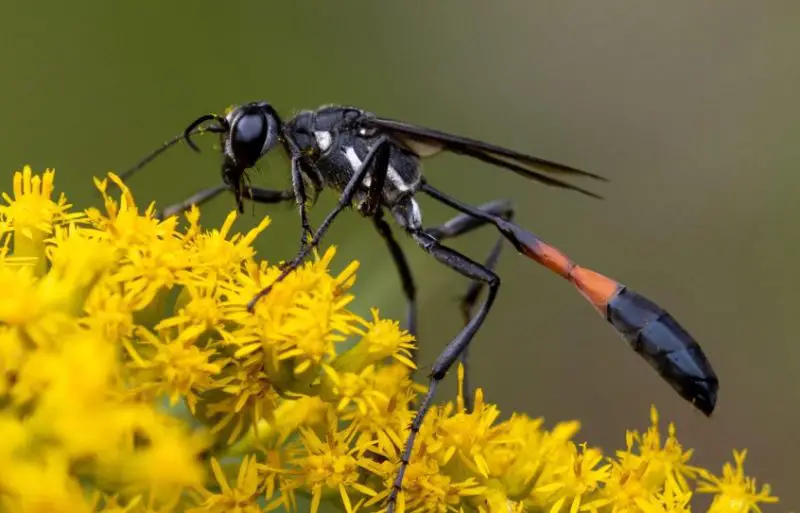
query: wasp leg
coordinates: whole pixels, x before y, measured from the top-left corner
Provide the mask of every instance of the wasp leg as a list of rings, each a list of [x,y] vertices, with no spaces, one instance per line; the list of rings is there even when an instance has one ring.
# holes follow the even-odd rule
[[[437,227],[427,229],[426,233],[440,240],[461,236],[490,223],[486,220],[467,214],[461,214]],[[472,311],[486,283],[479,280],[472,280],[460,302],[460,307],[465,326],[469,323],[472,317]],[[514,208],[511,202],[507,200],[496,200],[477,207],[479,211],[511,221],[514,215]],[[469,383],[468,348],[462,352],[460,359],[464,369],[463,394],[466,411],[472,411],[472,389]],[[504,239],[501,235],[496,241],[484,263],[487,269],[494,271],[502,249]]]
[[[302,229],[299,253],[303,251],[309,239],[308,238],[313,235],[313,231],[308,220],[307,196],[305,190],[305,186],[303,181],[300,161],[300,157],[296,156],[291,159],[291,170],[293,193],[300,214]]]
[[[180,203],[173,204],[167,207],[157,214],[157,219],[165,219],[174,215],[176,215],[188,210],[194,205],[201,205],[209,201],[230,188],[225,184],[221,184],[217,186],[201,190]]]
[[[200,205],[209,201],[230,188],[227,184],[220,184],[220,185],[202,190],[191,196],[184,201],[167,207],[158,215],[158,219],[164,219],[171,216],[179,214],[189,209],[194,205]],[[258,203],[272,204],[293,199],[295,195],[290,191],[279,191],[253,187],[247,188],[243,191],[244,197]]]
[[[376,182],[381,181],[380,175],[385,175],[388,171],[391,141],[386,137],[382,137],[376,143],[364,159],[359,169],[352,177],[343,191],[337,204],[322,222],[312,238],[307,244],[303,246],[294,259],[284,266],[283,270],[276,280],[256,294],[248,303],[248,310],[252,311],[258,300],[269,293],[274,285],[280,282],[284,279],[300,265],[313,248],[315,248],[337,216],[346,208],[352,204],[355,194],[366,176],[372,170],[372,177]]]
[[[373,219],[374,225],[385,241],[399,274],[407,304],[407,330],[418,340],[417,319],[416,289],[411,271],[402,249],[392,234],[390,226],[383,217],[383,211],[377,210]],[[487,224],[487,221],[463,214],[461,214],[437,227],[426,229],[427,233],[440,240],[457,237]],[[472,311],[484,287],[484,282],[473,280],[459,302],[465,326],[472,318]],[[491,202],[478,207],[481,211],[509,220],[513,219],[514,209],[510,202],[501,200]],[[465,370],[464,381],[464,400],[467,411],[471,411],[472,397],[471,388],[469,384],[469,374],[467,354],[467,349],[462,353],[461,360]],[[484,263],[488,269],[494,270],[502,249],[503,238],[499,237]],[[417,363],[418,349],[412,351],[412,360]]]
[[[397,496],[401,489],[402,480],[410,459],[415,439],[431,404],[438,384],[468,346],[483,323],[493,304],[500,286],[500,279],[495,273],[481,264],[454,250],[440,244],[438,240],[421,229],[410,230],[410,234],[423,250],[443,264],[470,279],[480,281],[488,286],[488,294],[475,315],[469,322],[447,346],[434,363],[429,378],[429,387],[412,422],[402,455],[399,469],[388,498],[388,513],[394,512]]]
[[[415,337],[415,344],[418,344],[417,331],[417,313],[416,288],[411,270],[403,251],[393,234],[390,226],[383,217],[383,210],[378,209],[372,218],[374,226],[384,240],[391,255],[398,272],[406,301],[407,305],[407,329],[411,335]],[[412,360],[416,365],[418,354],[418,345],[411,353]]]

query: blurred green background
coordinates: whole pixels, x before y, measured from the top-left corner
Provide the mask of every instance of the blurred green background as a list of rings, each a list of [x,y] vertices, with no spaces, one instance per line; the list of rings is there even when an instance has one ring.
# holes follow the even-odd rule
[[[800,60],[800,4],[794,1],[633,3],[624,1],[496,3],[473,0],[429,3],[349,2],[143,2],[6,2],[0,10],[0,89],[0,167],[6,191],[13,171],[27,165],[57,168],[57,185],[79,207],[98,201],[90,179],[111,170],[120,172],[203,113],[263,98],[285,115],[326,103],[352,104],[385,115],[499,143],[606,175],[611,184],[588,184],[607,197],[601,202],[542,186],[460,157],[442,156],[425,165],[431,183],[475,204],[506,196],[519,206],[518,221],[580,262],[624,282],[665,306],[700,340],[722,381],[717,412],[708,420],[682,401],[614,332],[569,285],[508,249],[498,268],[504,283],[495,307],[471,352],[473,379],[506,413],[519,409],[553,422],[577,417],[584,425],[579,437],[609,449],[625,446],[624,428],[646,428],[650,403],[677,423],[681,442],[697,449],[695,461],[717,470],[732,448],[749,448],[748,472],[772,484],[790,511],[800,497],[793,478],[797,471],[800,387],[796,289],[800,284],[800,236],[796,227],[800,184]],[[337,267],[359,258],[358,308],[365,314],[371,304],[398,320],[406,311],[394,269],[372,225],[351,212],[336,224],[324,242],[340,246]],[[422,365],[427,366],[461,326],[456,299],[467,283],[404,240],[420,289]],[[131,183],[139,202],[166,205],[219,180],[219,156],[206,139],[200,156],[182,146],[167,154]],[[269,213],[275,221],[257,246],[271,260],[288,258],[296,248],[298,222],[293,208],[254,206],[236,226],[243,231]],[[254,183],[277,186],[288,184],[286,160],[269,159]],[[453,245],[480,259],[494,241],[494,232],[485,230]],[[206,224],[218,223],[235,204],[227,194],[203,210]],[[423,198],[424,215],[431,226],[449,217],[451,213]],[[316,223],[336,198],[329,192],[313,212]],[[438,399],[452,398],[453,374]]]

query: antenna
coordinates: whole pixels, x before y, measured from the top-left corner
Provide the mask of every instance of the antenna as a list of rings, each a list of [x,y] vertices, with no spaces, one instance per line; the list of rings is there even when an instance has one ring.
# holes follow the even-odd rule
[[[215,114],[209,114],[200,117],[189,125],[182,134],[174,137],[146,156],[132,167],[118,176],[123,182],[129,178],[168,149],[184,139],[193,151],[201,151],[190,138],[194,135],[202,134],[206,132],[217,133],[225,133],[228,129],[228,123],[224,118]],[[215,120],[221,125],[217,126],[200,127],[201,124],[209,120]]]

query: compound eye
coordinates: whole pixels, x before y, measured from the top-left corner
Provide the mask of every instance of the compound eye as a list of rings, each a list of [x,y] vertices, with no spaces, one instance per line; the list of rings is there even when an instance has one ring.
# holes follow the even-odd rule
[[[269,132],[267,120],[262,112],[252,112],[243,115],[236,121],[231,132],[231,145],[236,161],[248,167],[253,165],[262,155],[267,148],[265,146]]]

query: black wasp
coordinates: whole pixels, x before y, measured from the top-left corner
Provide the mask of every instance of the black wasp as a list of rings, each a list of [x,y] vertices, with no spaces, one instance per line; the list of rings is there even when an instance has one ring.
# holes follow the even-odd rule
[[[493,201],[478,207],[467,205],[431,186],[421,172],[421,160],[447,150],[507,169],[532,180],[598,197],[594,193],[561,180],[565,175],[605,180],[597,175],[490,144],[379,116],[353,107],[325,106],[315,111],[303,111],[284,122],[269,103],[257,102],[234,107],[226,116],[211,114],[199,117],[184,131],[121,176],[125,179],[181,139],[199,152],[191,137],[200,132],[220,133],[223,151],[222,185],[200,191],[187,200],[164,211],[167,216],[206,201],[228,189],[234,193],[239,210],[243,212],[243,198],[266,204],[293,200],[299,208],[303,231],[299,253],[285,266],[276,283],[296,269],[319,242],[340,211],[354,206],[362,215],[369,218],[386,243],[399,273],[408,305],[408,330],[416,336],[415,286],[407,261],[384,216],[386,212],[426,253],[472,281],[462,301],[465,325],[432,365],[429,388],[412,423],[390,497],[388,511],[393,511],[417,432],[432,401],[438,383],[459,358],[463,358],[470,343],[492,307],[501,282],[494,270],[504,240],[508,240],[518,251],[571,282],[594,307],[679,394],[708,416],[715,407],[719,380],[700,347],[671,315],[654,303],[620,283],[573,262],[567,255],[512,222],[514,211],[510,201]],[[282,147],[291,159],[292,190],[280,191],[245,186],[246,172],[275,147]],[[484,225],[493,225],[501,235],[483,264],[441,243],[469,232]],[[311,229],[307,217],[308,188],[315,197],[326,187],[338,191],[340,200],[315,231]],[[416,196],[421,192],[461,213],[438,227],[426,228]],[[489,291],[473,316],[472,311],[485,285]],[[270,291],[271,284],[250,301],[249,308]]]

